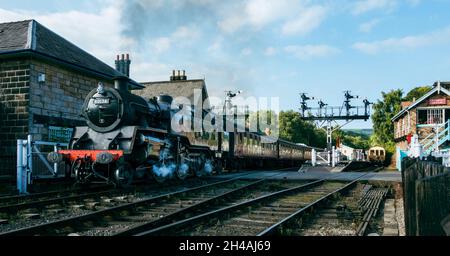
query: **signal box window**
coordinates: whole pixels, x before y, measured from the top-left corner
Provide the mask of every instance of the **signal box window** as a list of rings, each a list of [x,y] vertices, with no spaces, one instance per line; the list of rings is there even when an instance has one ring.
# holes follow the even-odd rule
[[[424,110],[418,110],[418,124],[442,124],[444,119],[444,110],[442,109],[426,109]]]

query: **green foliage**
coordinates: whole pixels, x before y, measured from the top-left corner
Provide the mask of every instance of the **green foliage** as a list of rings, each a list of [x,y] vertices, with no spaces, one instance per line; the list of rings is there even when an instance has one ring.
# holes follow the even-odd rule
[[[357,149],[366,149],[370,148],[369,137],[368,135],[354,132],[352,131],[345,131],[339,130],[334,133],[333,134],[333,138],[335,142],[339,136],[340,139],[342,144],[344,144],[347,146]]]
[[[416,100],[420,98],[427,93],[432,89],[432,86],[424,86],[420,87],[417,87],[413,89],[409,92],[407,94],[403,99],[405,101],[413,101],[414,99]]]
[[[371,139],[372,143],[372,146],[378,145],[383,146],[390,142],[394,142],[394,127],[391,120],[401,109],[402,94],[403,94],[401,90],[391,90],[389,93],[382,92],[382,100],[378,100],[373,106],[372,118],[374,130],[373,138]]]
[[[369,139],[369,144],[372,146],[380,146],[384,147],[387,153],[387,157],[386,161],[389,162],[391,157],[395,152],[394,131],[394,126],[391,120],[401,109],[401,101],[413,101],[414,99],[418,99],[430,91],[433,88],[430,86],[424,86],[420,87],[417,87],[408,92],[404,98],[402,90],[398,89],[386,93],[382,91],[382,99],[377,101],[373,106],[373,110],[372,117],[374,132]]]
[[[326,134],[323,130],[318,128],[313,124],[309,122],[302,120],[299,113],[292,110],[280,112],[279,117],[280,138],[297,143],[303,143],[310,146],[319,147],[323,148],[326,147]]]

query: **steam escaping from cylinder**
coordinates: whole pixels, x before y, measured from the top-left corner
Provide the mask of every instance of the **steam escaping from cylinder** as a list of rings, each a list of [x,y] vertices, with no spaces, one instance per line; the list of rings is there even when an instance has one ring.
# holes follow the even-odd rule
[[[188,164],[184,163],[182,164],[181,164],[178,170],[178,172],[179,172],[183,175],[187,175],[188,173],[189,168]]]
[[[154,164],[152,169],[153,171],[157,176],[166,178],[167,177],[172,177],[176,169],[176,165],[172,163],[170,164],[162,164],[161,166],[155,165]]]
[[[212,161],[208,159],[208,160],[205,161],[204,170],[205,173],[207,174],[211,174],[213,170],[213,166]]]

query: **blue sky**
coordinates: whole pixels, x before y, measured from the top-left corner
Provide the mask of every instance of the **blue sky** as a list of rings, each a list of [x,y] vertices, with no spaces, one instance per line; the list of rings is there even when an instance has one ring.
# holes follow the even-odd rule
[[[172,69],[185,69],[189,78],[205,78],[211,95],[222,96],[225,89],[243,89],[245,97],[279,97],[281,109],[298,109],[300,91],[322,99],[331,105],[342,105],[343,90],[350,90],[356,94],[374,101],[380,97],[382,91],[399,88],[407,91],[416,86],[430,84],[438,80],[450,80],[450,1],[440,0],[363,0],[359,1],[333,0],[314,1],[310,0],[284,0],[272,1],[258,0],[236,1],[186,0],[144,0],[44,1],[10,1],[0,0],[0,22],[33,18],[111,65],[116,53],[129,52],[133,60],[131,68],[132,77],[139,81],[167,80]],[[348,127],[371,127],[370,122],[357,122]]]

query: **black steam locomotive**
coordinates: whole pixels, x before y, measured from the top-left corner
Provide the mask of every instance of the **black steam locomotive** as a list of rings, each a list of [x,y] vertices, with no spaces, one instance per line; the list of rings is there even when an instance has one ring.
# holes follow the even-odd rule
[[[186,132],[175,132],[171,127],[171,119],[181,109],[172,107],[172,97],[168,95],[161,95],[157,98],[145,99],[129,92],[129,77],[116,77],[114,81],[114,88],[106,88],[101,84],[89,93],[82,108],[82,116],[86,119],[87,126],[76,127],[67,150],[60,150],[56,153],[50,153],[47,158],[52,162],[64,161],[66,165],[66,176],[74,176],[79,183],[87,183],[98,181],[115,184],[119,186],[129,185],[136,178],[147,178],[151,177],[158,182],[163,182],[169,178],[176,177],[182,180],[189,176],[201,176],[220,172],[224,168],[240,168],[259,167],[272,165],[283,166],[293,166],[311,158],[311,147],[296,144],[281,140],[275,140],[263,143],[261,134],[250,132],[208,132],[204,131]]]

